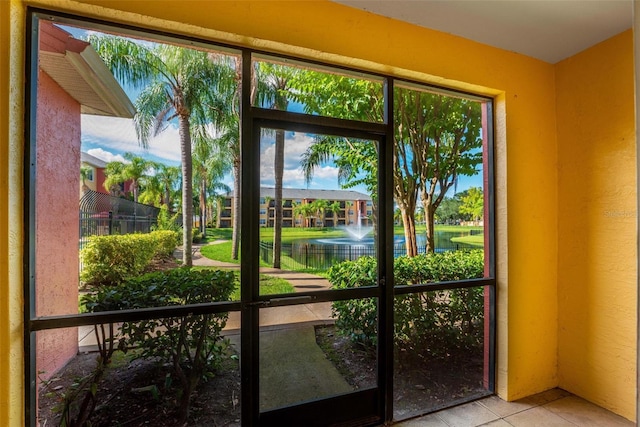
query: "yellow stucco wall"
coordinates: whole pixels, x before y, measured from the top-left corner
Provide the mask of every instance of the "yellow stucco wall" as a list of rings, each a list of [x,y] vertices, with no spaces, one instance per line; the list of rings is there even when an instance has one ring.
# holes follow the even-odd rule
[[[566,83],[560,76],[566,64],[557,67],[524,56],[488,47],[452,36],[394,21],[325,1],[291,2],[244,1],[238,2],[189,2],[185,1],[157,2],[90,0],[79,2],[64,0],[41,0],[30,2],[12,0],[13,27],[23,28],[22,8],[28,4],[214,40],[220,40],[403,76],[493,96],[496,101],[497,260],[499,289],[498,302],[498,344],[497,391],[501,397],[512,400],[562,384],[574,386],[558,368],[559,340],[566,336],[563,320],[558,325],[559,309],[578,307],[565,302],[581,290],[562,283],[562,294],[558,294],[558,271],[565,277],[561,263],[572,261],[558,254],[559,237],[567,238],[568,212],[561,195],[571,190],[564,183],[564,176],[586,176],[590,172],[575,162],[565,166],[558,162],[580,147],[579,140],[564,141],[570,127],[563,123],[556,134],[556,84],[560,85],[563,97]],[[8,319],[18,328],[22,304],[19,265],[20,250],[19,240],[9,242],[9,255],[0,251],[0,266],[9,265],[8,289],[0,287],[0,303],[8,306],[6,311],[0,306],[0,409],[11,406],[11,412],[0,412],[0,424],[21,425],[20,410],[14,408],[20,401],[21,378],[20,361],[4,364],[8,351],[20,356],[21,344],[12,328],[6,329]],[[617,371],[635,372],[635,364],[629,364],[627,348],[636,341],[625,336],[625,342],[605,338],[599,324],[584,339],[593,345],[606,347],[613,360],[606,360],[596,351],[586,366],[599,375],[614,363]],[[21,147],[21,105],[19,101],[13,108],[13,115],[0,115],[0,130],[9,137],[0,139],[0,155],[12,147],[12,154]],[[608,395],[626,402],[635,392],[604,381],[589,380],[573,391],[607,405],[598,395]],[[1,88],[5,87],[8,72],[21,76],[24,37],[18,30],[12,40],[11,58],[3,51]],[[601,260],[590,267],[590,298],[614,269]],[[0,235],[21,233],[19,224],[0,203]],[[629,328],[635,325],[635,310],[620,323],[615,313],[589,318],[607,325]],[[7,184],[0,180],[0,195],[9,192],[13,205],[21,205],[21,181],[16,177]],[[600,150],[591,152],[605,155],[613,167],[618,156],[626,156],[625,162],[635,162],[635,158],[603,143],[597,143]],[[0,162],[8,161],[13,171],[21,168],[20,153],[0,157]],[[3,47],[9,26],[4,7],[0,24]],[[1,90],[2,105],[15,104],[16,91],[7,99],[6,91]],[[634,418],[629,408],[609,406],[629,418]],[[615,298],[635,301],[627,290]],[[590,219],[581,219],[590,232],[595,226]],[[618,257],[635,260],[634,254],[618,252]],[[619,272],[618,277],[628,287],[626,272]],[[584,131],[591,125],[585,120],[577,129]],[[575,251],[568,241],[562,248]],[[602,308],[590,300],[592,309]],[[572,256],[579,259],[581,252],[574,252]],[[609,123],[597,121],[606,129]],[[607,255],[619,248],[613,245]],[[567,350],[559,352],[566,360]],[[580,208],[571,212],[581,216]],[[560,186],[558,170],[562,171]]]
[[[16,39],[16,34],[23,32],[23,10],[17,4],[0,1],[0,209],[0,425],[20,426],[23,409],[23,379],[22,362],[23,358],[22,297],[22,232],[21,228],[22,218],[22,135],[23,78],[21,36]]]
[[[636,312],[636,296],[637,260],[636,163],[633,49],[632,32],[628,31],[556,65],[559,180],[558,246],[559,376],[560,386],[631,419],[635,418]]]

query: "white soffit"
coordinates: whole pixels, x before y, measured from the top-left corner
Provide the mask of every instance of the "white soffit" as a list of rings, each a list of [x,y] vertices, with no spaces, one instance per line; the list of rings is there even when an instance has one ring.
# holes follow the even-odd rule
[[[77,101],[81,104],[81,114],[88,114],[129,118],[133,117],[135,109],[128,97],[91,45],[87,45],[85,49],[80,52],[76,52],[68,50],[64,53],[60,53],[40,50],[39,55],[40,67]]]
[[[420,26],[459,36],[485,44],[539,59],[549,63],[556,63],[632,27],[633,0],[507,0],[503,1],[489,0],[333,0],[338,3]]]

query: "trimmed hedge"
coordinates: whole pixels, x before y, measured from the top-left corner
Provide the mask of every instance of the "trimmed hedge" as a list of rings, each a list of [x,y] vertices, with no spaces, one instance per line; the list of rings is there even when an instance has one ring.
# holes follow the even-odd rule
[[[426,351],[433,356],[444,356],[453,349],[470,350],[481,346],[483,337],[484,296],[482,287],[469,288],[398,295],[394,302],[394,337],[397,348],[402,350]],[[419,255],[415,257],[397,257],[394,262],[395,286],[463,280],[483,277],[484,263],[482,250],[472,250]],[[354,341],[367,345],[375,345],[377,334],[377,309],[374,298],[333,302],[332,309],[338,329]],[[329,279],[333,289],[341,289],[376,285],[377,262],[373,257],[362,257],[354,261],[349,261],[336,265],[329,270]]]
[[[95,286],[116,285],[127,279],[141,274],[154,258],[164,258],[171,257],[178,244],[178,236],[177,232],[164,230],[143,234],[111,235],[91,237],[88,244],[80,253],[83,265],[80,279],[87,286]]]

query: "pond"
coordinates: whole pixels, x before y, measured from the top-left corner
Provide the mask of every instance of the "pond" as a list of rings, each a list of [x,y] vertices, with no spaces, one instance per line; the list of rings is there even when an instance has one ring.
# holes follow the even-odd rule
[[[289,257],[301,267],[317,269],[327,269],[336,263],[348,260],[354,260],[362,256],[375,256],[375,250],[374,239],[369,231],[363,238],[361,232],[359,237],[352,233],[345,232],[344,237],[313,239],[298,239],[282,246],[282,255]],[[466,229],[458,231],[445,231],[435,230],[435,252],[441,252],[468,249],[478,249],[479,247],[464,243],[452,242],[451,238],[473,235],[483,231]],[[403,235],[394,235],[394,257],[406,255],[405,239]],[[261,242],[260,249],[262,259],[268,262],[272,259],[271,243]],[[421,233],[417,237],[418,253],[426,253],[426,234]]]

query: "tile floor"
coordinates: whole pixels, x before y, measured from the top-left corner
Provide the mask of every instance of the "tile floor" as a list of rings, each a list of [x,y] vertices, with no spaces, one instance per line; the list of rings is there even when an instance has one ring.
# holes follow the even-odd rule
[[[513,402],[506,402],[495,396],[490,397],[414,419],[398,423],[394,427],[475,427],[479,426],[502,427],[567,427],[586,426],[601,427],[634,426],[635,424],[615,414],[560,389],[554,389]]]

